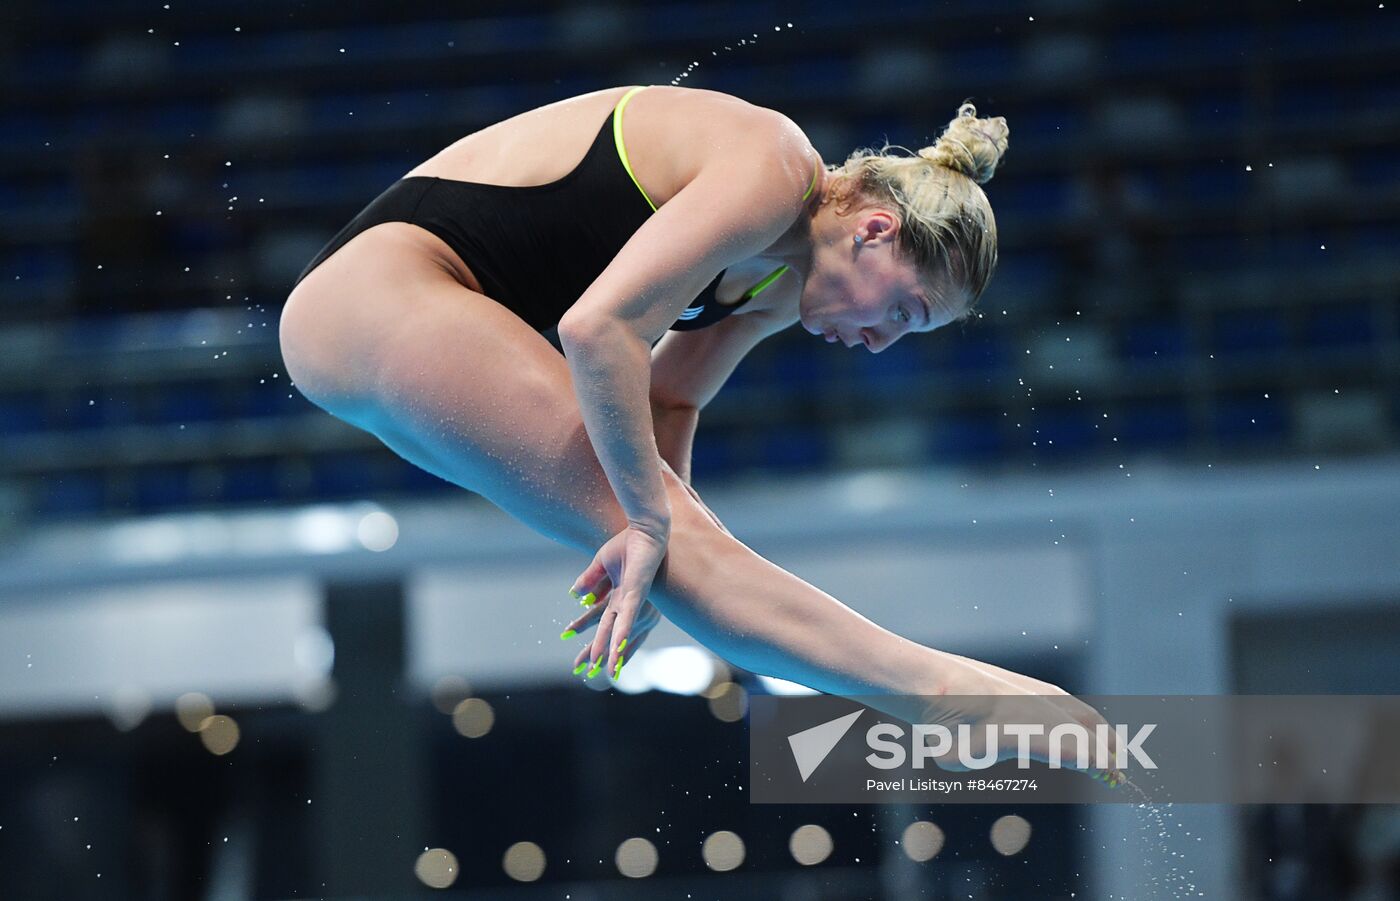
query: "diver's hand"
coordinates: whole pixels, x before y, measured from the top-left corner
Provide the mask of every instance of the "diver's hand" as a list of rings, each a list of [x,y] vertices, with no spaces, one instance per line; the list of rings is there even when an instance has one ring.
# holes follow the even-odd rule
[[[598,629],[590,648],[590,659],[595,662],[588,672],[591,678],[602,665],[611,676],[616,676],[621,662],[619,658],[631,636],[657,571],[667,551],[669,533],[653,531],[631,524],[613,537],[597,552],[592,562],[576,580],[569,593],[584,600],[589,592],[596,596],[605,578],[613,588],[608,590],[606,603],[596,602],[601,611],[597,620]]]
[[[590,595],[584,594],[586,611],[571,622],[561,636],[564,640],[585,632],[597,624],[608,605],[611,583],[606,575],[599,586],[595,587],[592,594],[597,600],[590,600]],[[662,615],[658,608],[648,600],[643,603],[632,624],[626,647],[619,655],[623,668],[626,662],[661,620]],[[589,642],[577,653],[572,670],[576,676],[588,669],[593,656],[593,642]],[[593,676],[601,670],[600,666],[592,671]]]

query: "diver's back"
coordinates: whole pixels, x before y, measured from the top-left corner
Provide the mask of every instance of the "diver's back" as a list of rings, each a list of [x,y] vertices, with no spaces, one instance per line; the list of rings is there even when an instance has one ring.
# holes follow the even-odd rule
[[[602,124],[631,86],[623,86],[588,93],[528,110],[459,139],[408,172],[405,176],[430,176],[489,185],[524,186],[546,184],[565,176],[582,160]],[[693,178],[708,157],[722,147],[721,135],[741,131],[758,108],[740,99],[714,91],[659,85],[637,92],[624,110],[624,141],[632,169],[645,192],[658,207],[663,204]]]

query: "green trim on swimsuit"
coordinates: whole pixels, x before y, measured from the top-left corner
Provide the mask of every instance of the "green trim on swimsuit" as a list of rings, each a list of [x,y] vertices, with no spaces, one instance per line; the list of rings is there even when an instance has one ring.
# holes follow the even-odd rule
[[[782,265],[745,292],[741,299],[748,300],[755,296],[764,290],[788,270],[788,266]]]
[[[622,163],[629,176],[653,211],[657,211],[657,208],[640,184],[630,165],[627,153],[624,145],[622,133],[622,119],[624,110],[631,97],[647,86],[637,86],[628,91],[617,104],[613,121],[613,129],[616,147]]]
[[[653,211],[658,209],[642,187],[631,167],[622,137],[622,119],[624,110],[627,104],[634,95],[649,86],[642,85],[631,88],[621,99],[616,106],[613,121],[613,129],[616,147],[624,168]],[[783,264],[743,294],[741,299],[748,300],[761,293],[790,268]],[[814,169],[812,180],[802,199],[807,201],[815,187],[820,169],[820,163]]]
[[[819,163],[818,166],[814,168],[813,179],[807,190],[804,194],[802,199],[805,201],[809,198],[815,186],[817,180],[817,176],[820,168]]]

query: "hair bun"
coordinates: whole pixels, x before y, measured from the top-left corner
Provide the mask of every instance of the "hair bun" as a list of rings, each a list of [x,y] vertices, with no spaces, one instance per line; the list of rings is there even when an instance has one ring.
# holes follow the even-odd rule
[[[919,156],[935,164],[957,171],[980,184],[990,181],[1008,145],[1009,129],[1004,117],[977,118],[975,105],[966,101],[959,107],[956,117],[950,121],[935,144],[917,151]]]

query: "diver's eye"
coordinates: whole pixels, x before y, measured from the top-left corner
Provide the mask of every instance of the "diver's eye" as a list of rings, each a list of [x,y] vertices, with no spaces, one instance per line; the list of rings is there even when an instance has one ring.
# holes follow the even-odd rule
[[[909,322],[912,318],[908,312],[902,308],[896,309],[895,317],[895,321],[903,323]]]

